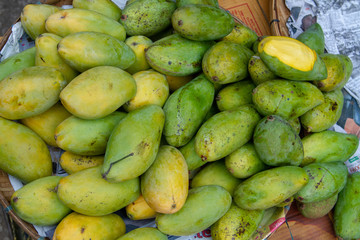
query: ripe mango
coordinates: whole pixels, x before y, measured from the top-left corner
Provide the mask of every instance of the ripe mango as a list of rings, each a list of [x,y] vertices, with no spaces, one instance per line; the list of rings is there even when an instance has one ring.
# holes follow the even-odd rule
[[[325,49],[325,40],[323,31],[319,23],[313,23],[312,25],[299,35],[296,39],[300,41],[315,51],[319,55],[323,54]]]
[[[336,203],[338,198],[338,193],[335,193],[335,194],[328,198],[327,199],[316,202],[303,203],[303,202],[296,201],[297,208],[302,215],[307,218],[311,218],[313,219],[320,218],[326,215],[327,214],[332,210]]]
[[[81,171],[81,170],[96,166],[103,164],[104,157],[103,155],[95,156],[88,156],[75,154],[68,151],[65,151],[61,156],[59,160],[59,163],[61,166],[66,172],[66,173],[71,174]]]
[[[250,49],[251,49],[254,43],[258,38],[257,33],[247,26],[241,23],[235,22],[234,27],[230,33],[221,39],[221,41],[230,41],[244,46]]]
[[[72,4],[74,8],[78,8],[90,10],[100,13],[104,15],[117,21],[119,20],[122,14],[122,11],[113,1],[109,0],[99,0],[95,1],[81,0],[72,0]]]
[[[191,171],[196,169],[202,166],[207,163],[207,161],[203,161],[200,156],[196,153],[195,148],[195,135],[187,144],[179,148],[184,157],[188,167],[188,170]]]
[[[264,82],[269,80],[273,80],[278,78],[265,64],[261,59],[258,53],[251,57],[248,63],[248,70],[250,77],[255,84],[258,85]]]
[[[136,239],[137,240],[167,240],[168,238],[165,234],[161,233],[158,229],[150,227],[143,227],[141,228],[137,228],[116,239],[117,240],[132,240]]]
[[[125,41],[126,44],[132,49],[135,54],[135,62],[129,67],[125,70],[131,74],[135,74],[137,72],[146,70],[150,68],[150,66],[146,60],[145,53],[146,49],[154,42],[152,40],[144,36],[138,35],[140,36],[134,36],[128,37]]]
[[[187,83],[191,81],[194,77],[193,75],[183,76],[174,76],[166,75],[166,78],[168,82],[170,92],[173,92],[179,88],[183,86]]]
[[[126,206],[126,214],[130,220],[142,220],[146,219],[155,218],[157,213],[149,206],[142,195],[140,195],[138,199]]]

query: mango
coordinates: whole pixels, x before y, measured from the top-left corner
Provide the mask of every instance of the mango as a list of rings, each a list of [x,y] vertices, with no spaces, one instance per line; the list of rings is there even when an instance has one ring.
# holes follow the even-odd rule
[[[177,32],[183,37],[191,40],[200,41],[218,40],[227,35],[233,30],[235,22],[231,14],[224,10],[216,6],[207,5],[203,4],[189,4],[178,8],[174,11],[171,17],[171,22],[174,29]]]
[[[130,4],[126,5],[122,11],[122,15],[120,19],[120,22],[124,27],[126,31],[127,35],[131,36],[138,35],[143,35],[148,37],[154,35],[159,32],[165,29],[171,25],[171,17],[176,8],[176,4],[172,1],[150,0],[138,0]]]
[[[259,112],[263,115],[277,115],[287,120],[287,119],[296,118],[304,114],[311,109],[323,103],[324,99],[323,93],[315,86],[308,82],[303,82],[283,80],[276,79],[264,82],[257,86],[253,91],[253,102]]]
[[[109,0],[99,0],[95,1],[81,0],[72,0],[72,4],[74,8],[79,8],[83,9],[90,10],[100,13],[108,17],[117,21],[119,20],[122,14],[122,11],[113,1]]]
[[[126,209],[126,214],[130,220],[142,220],[146,219],[155,218],[157,213],[149,206],[142,195],[140,195],[138,199],[126,206],[125,211]]]
[[[150,68],[150,66],[146,60],[145,53],[146,49],[154,42],[152,40],[144,36],[139,35],[141,36],[134,36],[128,37],[125,41],[126,44],[132,49],[135,54],[135,62],[129,67],[125,70],[131,74],[135,74],[137,72],[146,70]]]
[[[154,162],[146,172],[141,177],[141,191],[144,198],[151,208],[159,213],[172,214],[180,210],[183,206],[188,195],[189,181],[188,169],[184,158],[179,150],[174,147],[167,145],[162,145],[159,149],[158,153]]]
[[[93,156],[88,156],[75,154],[68,151],[65,151],[61,156],[59,160],[59,163],[64,170],[69,174],[72,174],[91,167],[98,166],[103,164],[104,157],[103,155]]]
[[[256,110],[250,105],[244,105],[238,108],[218,113],[209,118],[206,122],[204,122],[196,134],[195,141],[195,149],[197,154],[201,157],[203,161],[216,161],[226,156],[246,143],[252,138],[254,130],[260,118],[260,117]]]
[[[137,228],[116,239],[117,240],[131,240],[135,239],[138,240],[167,240],[168,238],[165,234],[161,233],[158,229],[150,227],[143,227],[141,228]]]
[[[265,64],[261,59],[259,55],[260,54],[254,54],[250,59],[248,63],[248,69],[249,75],[251,79],[254,83],[256,85],[258,85],[264,82],[269,80],[273,80],[278,78]]]
[[[58,146],[62,149],[80,155],[99,155],[105,153],[108,140],[112,132],[115,127],[122,119],[126,117],[126,113],[116,111],[103,118],[92,120],[83,119],[73,116],[69,117],[58,125],[55,130],[55,139]]]
[[[192,80],[194,77],[193,75],[183,76],[174,76],[166,75],[166,78],[168,82],[170,92],[172,93],[173,92],[179,88],[183,86]]]
[[[230,208],[232,200],[230,193],[220,186],[212,185],[208,185],[195,188],[189,190],[189,195],[183,207],[177,212],[173,214],[158,214],[155,221],[158,229],[165,234],[179,236],[185,236],[197,233],[209,227],[224,215]]]
[[[120,182],[135,178],[143,174],[150,166],[154,161],[159,148],[162,131],[164,126],[165,116],[161,107],[157,105],[147,105],[131,112],[113,129],[106,148],[104,163],[101,169],[101,173],[103,178],[110,182]]]
[[[346,80],[339,84],[339,88],[343,88],[346,84],[350,77],[351,77],[353,69],[353,65],[351,59],[347,56],[342,54],[341,53],[339,57],[342,58],[343,61],[345,65],[346,79]]]
[[[80,72],[83,72],[91,68],[98,66],[112,66],[125,69],[131,66],[135,61],[135,55],[131,48],[122,41],[118,40],[118,39],[107,34],[96,32],[79,32],[68,35],[61,40],[58,45],[58,53],[70,67]],[[100,44],[105,43],[107,44]]]
[[[178,34],[173,34],[163,38],[155,42],[150,46],[147,49],[145,53],[146,59],[148,63],[151,67],[157,71],[166,75],[177,76],[186,76],[202,71],[201,62],[203,57],[205,53],[214,43],[213,41],[193,41],[182,37]]]
[[[58,199],[56,191],[56,187],[58,183],[62,177],[58,176],[47,176],[33,181],[25,185],[21,188],[14,192],[11,198],[11,205],[16,214],[22,219],[32,224],[43,226],[56,224],[59,222],[67,215],[71,212],[71,209],[67,207]]]
[[[292,202],[294,201],[294,197],[292,196],[286,199],[282,202],[276,205],[277,208],[284,208],[286,206],[290,207]]]
[[[218,7],[219,5],[217,0],[176,0],[176,4],[177,8],[181,7],[185,5],[192,4],[204,4]]]
[[[291,119],[286,120],[288,121],[288,122],[293,128],[297,134],[300,134],[301,128],[302,126],[301,125],[300,118],[293,118]]]
[[[140,193],[140,183],[139,178],[134,178],[130,180],[119,183],[110,183],[103,178],[101,174],[101,166],[95,166],[97,167],[88,168],[62,178],[59,183],[57,191],[58,197],[66,206],[79,213],[90,216],[103,216],[112,213],[125,207],[139,197]]]
[[[281,36],[272,36],[264,38],[260,43],[258,47],[260,58],[273,73],[285,79],[301,81],[312,81],[327,79],[327,68],[323,60],[316,52],[300,41],[293,38]]]
[[[43,113],[59,101],[59,95],[61,90],[65,87],[66,83],[61,73],[57,70],[51,67],[39,66],[34,66],[12,73],[0,82],[0,116],[13,120],[31,117]]]
[[[180,151],[184,157],[188,167],[188,170],[191,171],[196,169],[202,166],[207,163],[207,161],[203,161],[200,156],[199,157],[195,150],[195,135],[188,143],[183,146],[179,148]]]
[[[269,37],[266,35],[262,36],[259,36],[255,42],[253,44],[251,48],[255,54],[258,54],[258,47],[260,42],[266,37]]]
[[[230,33],[221,39],[221,41],[230,41],[239,44],[248,48],[251,49],[254,43],[258,38],[257,33],[247,26],[241,23],[237,22],[235,22],[234,27]]]
[[[257,173],[239,184],[234,193],[234,203],[241,208],[249,210],[257,210],[266,209],[275,206],[296,193],[304,187],[309,182],[309,177],[304,169],[296,166],[280,166],[282,167],[277,167]]]
[[[313,163],[308,165],[303,168],[307,173],[309,177],[309,181],[306,186],[296,193],[294,197],[298,201],[306,203],[312,202],[316,202],[324,200],[341,191],[346,183],[348,173],[347,166],[342,162],[337,162],[317,163]]]
[[[164,105],[165,123],[163,133],[168,143],[173,146],[178,147],[182,146],[189,142],[190,140],[196,133],[203,121],[213,102],[215,92],[214,85],[202,74],[191,81],[171,94]]]
[[[123,220],[119,215],[115,214],[110,214],[102,216],[88,216],[74,212],[67,216],[57,225],[54,233],[53,240],[64,240],[68,239],[77,240],[87,239],[98,240],[112,240],[117,238],[125,234],[126,228],[125,224]]]
[[[320,218],[326,215],[332,210],[336,203],[338,198],[338,193],[335,193],[335,194],[328,198],[317,202],[313,202],[305,203],[297,201],[296,202],[297,208],[302,215],[307,218],[311,218],[313,219]]]
[[[132,76],[120,68],[109,66],[99,66],[88,70],[82,73],[74,79],[60,92],[60,99],[65,108],[71,113],[79,118],[88,119],[99,119],[105,117],[115,111],[125,103],[135,96],[137,88],[136,87],[136,82]]]
[[[312,25],[299,35],[295,38],[300,41],[315,51],[319,55],[323,54],[325,49],[325,40],[323,31],[319,23],[313,23]]]

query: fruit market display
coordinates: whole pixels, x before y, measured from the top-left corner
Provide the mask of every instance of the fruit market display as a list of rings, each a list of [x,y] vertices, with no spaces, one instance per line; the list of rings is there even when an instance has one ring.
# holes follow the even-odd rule
[[[257,36],[253,30],[238,22],[215,1],[197,0],[130,0],[122,10],[109,0],[96,1],[74,0],[72,10],[44,4],[25,6],[21,15],[22,27],[35,42],[34,47],[12,56],[0,63],[0,169],[22,181],[25,185],[14,193],[11,199],[11,205],[17,215],[29,223],[42,226],[57,224],[53,240],[75,239],[110,240],[141,239],[167,239],[167,235],[188,236],[210,228],[213,240],[238,239],[252,239],[262,220],[276,207],[282,207],[295,200],[304,217],[317,218],[325,215],[334,209],[334,228],[337,236],[346,239],[360,238],[360,221],[356,221],[360,213],[360,173],[349,175],[344,162],[354,154],[359,144],[359,139],[354,135],[328,130],[339,120],[344,100],[342,89],[352,73],[352,61],[345,55],[324,53],[324,36],[320,25],[314,24],[296,39],[279,36]],[[131,220],[155,219],[156,228],[148,227],[127,231],[123,219],[117,214],[119,210],[125,211]],[[52,161],[48,146],[64,150],[59,162],[69,176],[52,176]]]

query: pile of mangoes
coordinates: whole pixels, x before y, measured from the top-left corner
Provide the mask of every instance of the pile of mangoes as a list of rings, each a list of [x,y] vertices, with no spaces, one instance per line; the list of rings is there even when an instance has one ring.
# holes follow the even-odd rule
[[[344,99],[341,91],[352,73],[352,63],[346,55],[324,53],[324,35],[318,23],[313,25],[296,39],[278,36],[258,36],[249,28],[235,21],[229,13],[219,7],[216,0],[130,0],[122,10],[109,0],[73,0],[73,9],[63,9],[47,4],[25,6],[21,15],[21,22],[25,32],[36,42],[34,47],[8,58],[0,66],[0,168],[26,184],[12,195],[11,205],[17,215],[27,222],[38,225],[57,225],[53,239],[94,239],[110,240],[141,239],[167,239],[167,235],[183,236],[194,234],[210,227],[213,239],[251,239],[269,209],[286,206],[295,200],[303,216],[316,218],[327,214],[336,204],[334,222],[336,234],[343,238],[360,238],[360,221],[355,221],[360,213],[360,173],[349,176],[344,162],[357,150],[359,139],[354,135],[327,130],[340,118]],[[127,233],[123,219],[114,213],[123,209],[132,220],[155,218],[157,228],[140,228]],[[59,163],[69,175],[65,177],[52,176],[52,161],[48,145],[63,150]]]

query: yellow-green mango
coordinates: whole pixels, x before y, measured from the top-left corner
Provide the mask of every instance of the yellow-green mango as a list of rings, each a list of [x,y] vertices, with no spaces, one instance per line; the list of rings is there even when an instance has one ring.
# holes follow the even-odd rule
[[[61,91],[67,83],[60,72],[54,68],[45,66],[33,66],[15,72],[0,81],[0,116],[12,120],[20,119],[34,116],[43,113],[59,101],[59,96]]]
[[[257,85],[261,84],[261,83],[269,80],[273,80],[277,78],[278,78],[265,64],[261,59],[259,55],[260,54],[254,54],[250,59],[248,63],[248,69],[249,75],[253,82]]]
[[[202,60],[202,69],[207,78],[214,83],[222,84],[226,84],[236,82],[245,79],[248,75],[248,64],[249,60],[254,53],[249,49],[239,44],[227,41],[220,41],[210,48],[205,54]]]
[[[323,31],[320,24],[316,23],[313,23],[312,25],[299,35],[295,38],[300,41],[312,49],[315,50],[318,55],[320,55],[324,53],[325,47],[325,40]]]
[[[205,161],[213,161],[221,159],[237,149],[246,143],[252,138],[254,130],[260,118],[260,116],[254,108],[250,105],[243,105],[238,108],[218,113],[209,118],[199,129],[195,136],[195,149],[197,154]]]
[[[44,33],[40,35],[35,39],[36,54],[35,57],[35,66],[46,66],[53,67],[60,71],[63,75],[68,84],[73,78],[75,78],[78,74],[78,72],[74,70],[68,65],[63,60],[58,53],[57,48],[58,44],[62,38],[54,34],[50,33]]]
[[[216,6],[207,5],[203,4],[189,4],[178,8],[175,10],[171,17],[171,22],[173,27],[175,31],[185,38],[197,41],[202,41],[217,40],[222,38],[229,34],[233,30],[235,22],[231,14],[224,10]]]
[[[58,102],[49,109],[41,114],[26,118],[21,119],[20,122],[31,129],[36,133],[44,140],[46,144],[56,147],[58,146],[55,140],[55,129],[60,123],[72,115]]]
[[[173,146],[178,147],[182,146],[189,142],[190,140],[196,133],[203,121],[213,102],[215,93],[214,85],[206,78],[204,74],[200,75],[171,94],[163,107],[165,115],[165,123],[163,133],[168,143]]]
[[[124,27],[118,21],[108,17],[100,13],[94,11],[78,8],[73,8],[69,9],[64,9],[53,14],[49,16],[46,20],[45,27],[48,32],[64,37],[70,34],[80,32],[98,32],[110,35],[120,41],[124,41],[126,37],[126,32]]]
[[[170,92],[172,93],[173,92],[179,88],[183,86],[189,82],[194,78],[194,75],[182,76],[174,76],[166,75],[166,78],[168,82]]]
[[[313,219],[320,218],[326,215],[332,210],[336,203],[338,198],[338,193],[335,193],[335,194],[328,198],[327,199],[316,202],[303,203],[303,202],[296,201],[296,204],[297,208],[302,215],[307,218],[311,218]]]
[[[179,236],[186,236],[197,233],[209,227],[224,215],[230,208],[232,201],[230,193],[220,186],[212,185],[207,185],[190,189],[189,192],[188,197],[183,207],[177,212],[173,214],[158,214],[155,221],[158,229],[165,234]]]
[[[253,90],[256,86],[249,80],[246,80],[238,82],[227,85],[219,91],[215,99],[216,100],[216,104],[219,110],[222,111],[233,109],[246,104],[251,104],[252,102],[252,94]]]
[[[126,113],[116,111],[104,117],[99,119],[92,120],[84,119],[79,118],[75,116],[71,116],[62,122],[56,127],[55,132],[55,139],[58,147],[64,150],[80,155],[97,155],[104,154],[107,146],[108,140],[112,132],[115,127],[122,119],[126,117]]]
[[[248,142],[225,157],[225,164],[227,169],[234,177],[243,179],[251,176],[257,173],[266,169],[267,167],[260,159],[258,155],[252,142]]]
[[[56,224],[59,222],[67,215],[71,212],[71,209],[65,206],[57,197],[56,188],[59,182],[62,177],[58,176],[47,176],[33,181],[25,185],[21,188],[14,192],[11,198],[11,206],[17,215],[23,220],[32,224],[43,226]]]
[[[239,207],[233,203],[227,213],[211,226],[211,235],[213,240],[231,240],[235,239],[240,240],[247,240],[251,237],[258,227],[263,218],[264,214],[264,210],[246,210]]]
[[[356,151],[359,144],[359,140],[357,136],[352,134],[343,133],[327,130],[320,132],[311,134],[302,138],[302,140],[304,151],[304,159],[300,166],[305,166],[311,163],[318,162],[329,162],[340,161],[344,162],[350,158]]]
[[[193,188],[208,185],[218,185],[224,188],[232,195],[233,195],[234,190],[241,181],[241,180],[233,176],[227,169],[225,165],[224,161],[220,160],[218,161],[209,163],[196,174],[192,179],[191,184],[191,188]]]
[[[296,193],[308,183],[309,178],[305,170],[296,166],[282,166],[260,172],[252,176],[241,183],[238,186],[235,190],[233,198],[236,205],[243,209],[252,210],[257,210],[266,209],[275,206]]]
[[[126,5],[122,11],[122,15],[120,19],[120,23],[125,27],[127,35],[131,36],[138,35],[143,35],[148,37],[154,35],[159,32],[165,29],[171,25],[171,17],[176,8],[176,4],[172,1],[154,0],[138,0],[130,4]]]
[[[260,42],[258,47],[260,58],[273,73],[283,78],[291,80],[304,81],[322,80],[327,78],[327,68],[323,60],[316,52],[300,41],[293,38],[281,36],[270,36],[265,38]]]
[[[141,227],[143,228],[138,228],[133,230],[118,238],[116,240],[161,240],[167,240],[168,238],[165,234],[161,233],[158,229],[150,227]]]
[[[5,59],[4,61],[0,62],[0,81],[12,73],[23,69],[29,67],[35,66],[35,56],[36,50],[35,46],[25,50],[19,53],[13,55]]]
[[[75,154],[68,151],[65,151],[61,156],[59,160],[60,165],[68,174],[72,174],[91,167],[102,165],[104,160],[104,155],[92,156],[88,156]]]
[[[339,57],[342,58],[343,61],[345,65],[346,79],[346,80],[339,84],[339,87],[340,89],[344,87],[351,76],[352,74],[353,69],[353,65],[352,60],[347,56],[342,54],[341,53]]]
[[[255,31],[254,31],[250,28],[247,26],[241,23],[235,22],[235,23],[234,27],[230,33],[221,39],[221,41],[230,41],[244,46],[250,49],[251,49],[255,41],[258,40],[258,36]]]
[[[187,144],[179,148],[184,157],[188,167],[188,170],[191,171],[196,169],[202,166],[207,163],[207,161],[203,161],[200,156],[196,153],[195,148],[195,135]]]
[[[259,112],[263,115],[278,115],[287,120],[292,118],[296,118],[304,114],[311,109],[323,103],[324,99],[323,93],[315,86],[309,82],[292,81],[276,79],[264,82],[258,85],[253,91],[253,102]]]
[[[52,14],[61,10],[60,8],[52,5],[44,4],[28,4],[26,5],[25,5],[21,13],[21,24],[25,32],[34,40],[41,34],[46,32],[45,25],[46,19]]]
[[[152,40],[144,36],[138,35],[139,36],[134,36],[128,37],[125,41],[126,44],[132,49],[136,56],[135,61],[131,66],[125,70],[131,74],[135,74],[137,72],[146,70],[150,68],[150,66],[147,61],[145,56],[145,52],[146,50],[153,42]]]
[[[176,33],[169,36],[163,38],[155,42],[150,46],[147,49],[145,53],[146,59],[150,66],[157,71],[166,75],[177,76],[187,76],[201,71],[202,67],[201,66],[202,59],[205,53],[214,43],[213,41],[195,41],[184,38]]]
[[[83,72],[91,68],[98,66],[112,66],[125,69],[131,66],[135,61],[135,55],[131,48],[122,41],[118,40],[118,39],[107,34],[96,32],[79,32],[68,35],[61,40],[58,45],[58,52],[65,62],[74,69],[80,72]]]
[[[125,224],[123,220],[119,215],[115,214],[110,214],[102,216],[88,216],[74,212],[67,216],[57,225],[54,233],[53,240],[69,240],[67,239],[78,240],[88,239],[95,240],[113,240],[125,234],[126,228]]]
[[[119,68],[111,66],[98,66],[90,69],[82,73],[70,82],[60,93],[60,99],[65,108],[71,113],[79,118],[88,119],[97,119],[105,117],[115,111],[126,102],[135,96],[136,92],[136,83],[134,79],[130,74]]]
[[[297,134],[300,134],[301,129],[301,125],[300,118],[294,118],[286,120],[288,121],[288,122],[293,128]]]
[[[94,1],[82,0],[72,0],[72,4],[74,8],[78,8],[90,10],[100,13],[104,15],[117,21],[119,20],[122,14],[122,11],[113,1],[109,0],[98,0]]]
[[[144,198],[151,208],[159,213],[172,214],[180,210],[183,206],[188,195],[189,181],[189,176],[186,162],[180,151],[174,147],[167,145],[162,145],[159,150],[155,160],[148,170],[141,176],[141,191]]]
[[[146,219],[155,218],[157,213],[151,208],[150,207],[141,194],[138,199],[126,206],[125,211],[126,209],[126,214],[130,220],[142,220]]]
[[[101,171],[103,178],[110,182],[119,182],[135,178],[143,174],[151,165],[154,161],[159,148],[162,132],[164,126],[165,116],[161,107],[157,105],[146,105],[146,106],[128,113],[126,117],[115,127],[109,139],[106,149],[104,163],[101,169]]]
[[[176,0],[176,4],[177,8],[181,7],[188,4],[204,4],[218,7],[219,5],[217,0]]]
[[[79,213],[90,216],[101,216],[109,214],[119,210],[125,207],[139,197],[140,193],[140,182],[139,178],[134,178],[130,180],[117,183],[110,183],[103,178],[101,174],[101,166],[102,165],[82,170],[78,172],[62,178],[58,185],[57,193],[59,198],[66,206]]]

